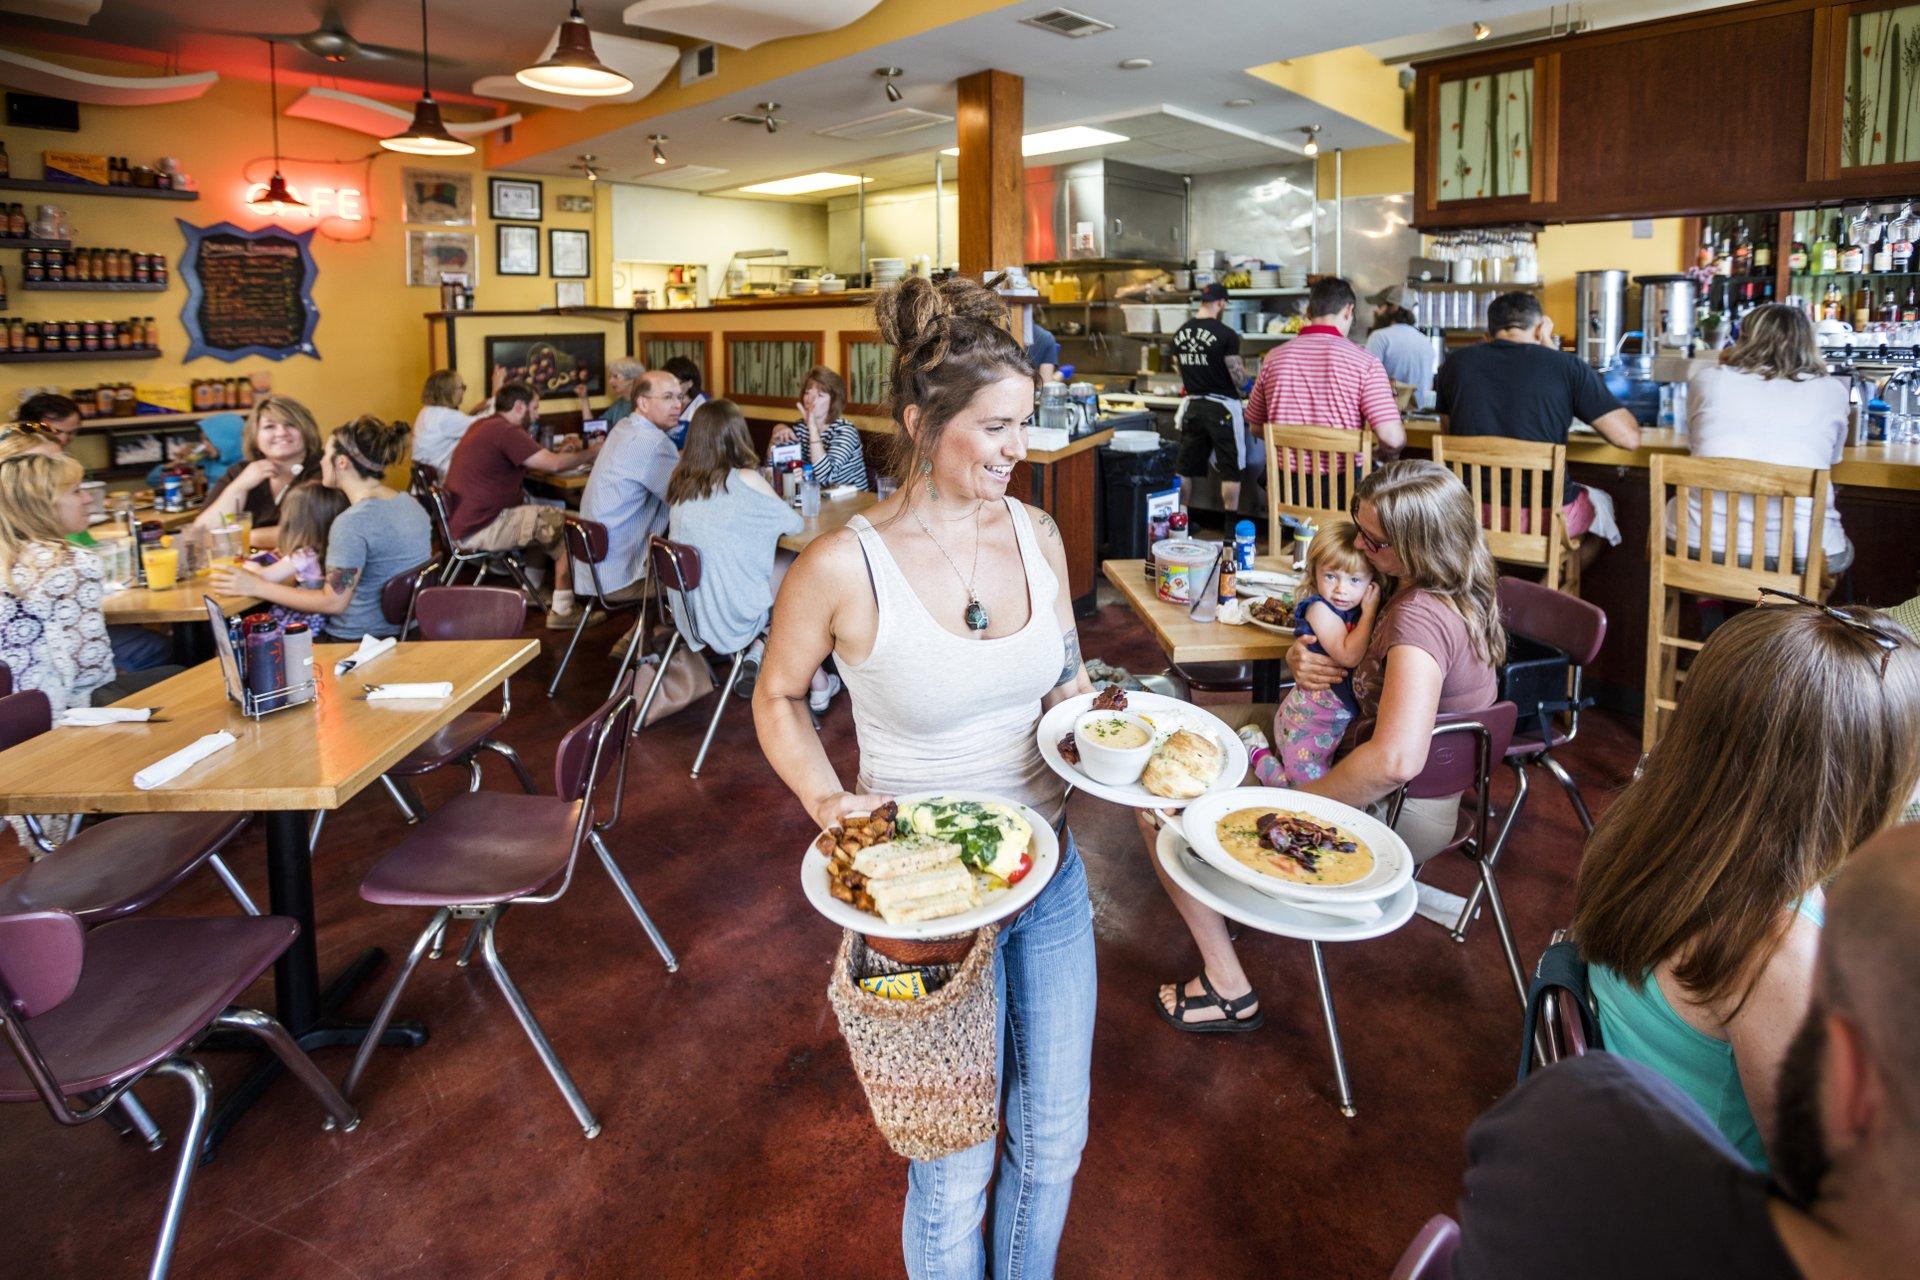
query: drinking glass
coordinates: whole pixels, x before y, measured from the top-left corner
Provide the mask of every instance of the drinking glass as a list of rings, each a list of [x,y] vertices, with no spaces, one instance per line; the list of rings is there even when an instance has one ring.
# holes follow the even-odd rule
[[[247,512],[223,514],[223,526],[228,529],[237,531],[235,535],[240,557],[245,558],[250,552],[250,538],[253,525],[253,516]]]
[[[175,547],[164,545],[151,545],[142,548],[142,557],[150,590],[166,590],[175,586],[177,581],[178,555]]]

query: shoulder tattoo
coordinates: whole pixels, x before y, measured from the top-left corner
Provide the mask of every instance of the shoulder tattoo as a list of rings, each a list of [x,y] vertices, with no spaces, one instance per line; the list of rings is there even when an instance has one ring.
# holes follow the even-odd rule
[[[1057,539],[1060,535],[1054,518],[1048,513],[1043,510],[1038,512],[1037,518],[1040,526],[1048,535]]]
[[[1076,678],[1082,663],[1082,652],[1076,628],[1068,628],[1063,635],[1063,665],[1055,687],[1069,683]]]
[[[356,587],[361,575],[361,570],[356,567],[338,567],[327,570],[325,582],[327,588],[338,595],[351,595]]]

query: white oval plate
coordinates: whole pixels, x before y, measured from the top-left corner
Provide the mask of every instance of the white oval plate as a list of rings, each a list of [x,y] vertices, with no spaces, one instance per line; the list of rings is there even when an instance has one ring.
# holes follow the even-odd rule
[[[946,938],[968,933],[1014,914],[1030,903],[1047,886],[1060,864],[1058,836],[1044,817],[1028,806],[989,793],[963,790],[945,790],[894,797],[901,806],[936,798],[1001,803],[1020,813],[1032,829],[1032,869],[1018,884],[988,896],[975,909],[954,916],[902,925],[891,925],[877,914],[862,911],[831,895],[826,858],[810,839],[801,866],[802,887],[810,904],[833,923],[873,937],[921,940]]]
[[[1264,893],[1303,902],[1382,899],[1405,888],[1412,879],[1413,859],[1403,840],[1391,828],[1362,811],[1318,795],[1283,788],[1241,787],[1207,794],[1187,807],[1178,820],[1182,835],[1202,859],[1228,876]],[[1214,824],[1236,808],[1271,807],[1301,812],[1318,820],[1347,828],[1367,844],[1376,859],[1370,875],[1351,884],[1335,886],[1301,884],[1261,873],[1235,859],[1218,843]]]
[[[1381,936],[1402,927],[1414,914],[1418,896],[1411,883],[1381,902],[1379,918],[1363,922],[1322,914],[1304,903],[1290,904],[1235,880],[1199,858],[1178,834],[1170,828],[1161,830],[1155,854],[1172,879],[1194,897],[1225,916],[1261,931],[1296,939],[1323,942],[1353,942]]]
[[[1117,804],[1137,808],[1178,810],[1193,802],[1155,795],[1137,781],[1123,787],[1097,782],[1063,757],[1059,749],[1059,740],[1071,732],[1079,715],[1090,708],[1096,694],[1081,694],[1056,705],[1044,715],[1036,732],[1041,755],[1056,774],[1082,791]],[[1204,708],[1167,696],[1144,691],[1126,690],[1128,711],[1176,710],[1191,721],[1206,726],[1223,752],[1224,765],[1208,794],[1238,786],[1248,772],[1248,753],[1245,745],[1232,728]]]
[[[1247,625],[1279,635],[1292,636],[1296,635],[1295,629],[1265,622],[1249,615],[1246,620]]]

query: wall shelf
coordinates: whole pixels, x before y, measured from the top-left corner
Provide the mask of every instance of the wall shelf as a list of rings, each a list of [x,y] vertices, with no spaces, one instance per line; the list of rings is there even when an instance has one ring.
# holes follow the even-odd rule
[[[0,248],[17,249],[25,250],[30,249],[66,251],[72,248],[72,241],[64,239],[45,239],[30,237],[0,236]]]
[[[135,187],[131,186],[116,187],[85,183],[16,179],[0,179],[0,192],[9,191],[92,195],[122,198],[143,198],[182,201],[197,201],[201,194],[197,191]]]
[[[24,281],[15,286],[19,291],[48,292],[164,292],[169,286],[164,283],[90,281]]]
[[[158,359],[161,354],[158,348],[135,348],[106,351],[52,352],[48,351],[28,352],[0,352],[0,363],[40,363],[112,360]]]
[[[130,416],[83,418],[80,434],[104,434],[119,430],[136,429],[153,429],[191,425],[206,417],[225,412],[246,413],[248,410],[232,409],[174,413],[137,414]]]

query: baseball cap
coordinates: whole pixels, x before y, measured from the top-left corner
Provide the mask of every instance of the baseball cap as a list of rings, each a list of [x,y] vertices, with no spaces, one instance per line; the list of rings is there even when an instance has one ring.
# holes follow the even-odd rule
[[[1406,303],[1407,293],[1405,286],[1396,284],[1388,286],[1371,296],[1368,300],[1370,304],[1377,306],[1405,307]]]
[[[1228,291],[1224,285],[1215,282],[1204,285],[1199,294],[1199,302],[1206,303],[1228,300],[1229,295]]]

